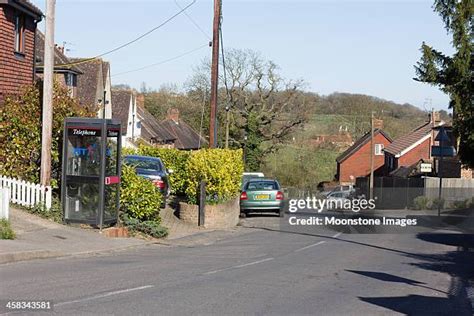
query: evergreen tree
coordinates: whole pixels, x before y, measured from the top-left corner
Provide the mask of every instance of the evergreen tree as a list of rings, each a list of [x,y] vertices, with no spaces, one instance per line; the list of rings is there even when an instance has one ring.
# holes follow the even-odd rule
[[[452,35],[452,44],[456,52],[451,56],[446,55],[423,42],[421,49],[422,57],[415,67],[417,76],[415,80],[437,86],[450,97],[450,106],[453,110],[454,118],[454,128],[459,140],[459,155],[462,162],[470,167],[474,167],[474,103],[473,92],[474,46],[473,41],[474,31],[473,18],[474,4],[473,0],[435,0],[433,8],[441,17],[448,33]]]

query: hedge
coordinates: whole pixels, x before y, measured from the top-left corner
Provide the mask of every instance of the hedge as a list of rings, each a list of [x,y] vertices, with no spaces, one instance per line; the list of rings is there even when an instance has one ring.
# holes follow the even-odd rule
[[[22,179],[27,181],[38,182],[39,178],[41,142],[41,106],[40,93],[41,87],[32,86],[25,86],[19,95],[6,97],[3,105],[0,109],[0,151],[0,169],[3,175]],[[94,109],[79,105],[76,100],[71,98],[67,89],[55,81],[53,100],[52,145],[51,151],[52,167],[52,176],[51,183],[53,188],[57,188],[61,170],[60,154],[62,145],[63,122],[65,117],[93,117],[97,114]]]
[[[212,204],[224,202],[236,197],[239,193],[242,175],[244,168],[242,156],[242,150],[216,149],[204,149],[192,152],[186,166],[186,195],[189,203],[197,204],[198,200],[198,188],[200,181],[206,181],[206,200]]]
[[[174,149],[159,148],[155,147],[142,145],[137,150],[123,149],[123,155],[130,155],[134,154],[161,158],[167,169],[173,169],[173,173],[169,176],[172,193],[181,196],[186,196],[189,203],[195,204],[199,201],[197,193],[200,180],[207,181],[206,192],[208,202],[213,203],[218,203],[227,201],[237,196],[239,192],[242,175],[244,169],[243,162],[242,150],[218,149],[203,149],[195,151],[185,151]]]
[[[191,153],[192,152],[175,149],[160,148],[149,146],[145,146],[141,145],[137,152],[140,155],[158,157],[162,160],[167,169],[172,169],[173,173],[169,177],[172,194],[177,195],[185,195],[186,187],[186,180],[187,176],[186,165]]]
[[[122,212],[127,214],[131,217],[141,220],[153,220],[160,224],[159,209],[162,202],[162,196],[159,190],[155,187],[151,181],[138,176],[133,168],[128,166],[123,166],[122,170],[121,181],[120,207]]]

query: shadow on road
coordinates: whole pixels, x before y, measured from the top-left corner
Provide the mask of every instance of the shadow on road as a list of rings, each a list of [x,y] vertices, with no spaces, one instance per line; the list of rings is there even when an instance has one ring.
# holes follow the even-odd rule
[[[470,234],[434,233],[420,233],[416,235],[417,239],[428,242],[457,247],[457,250],[434,254],[418,253],[401,250],[327,235],[273,229],[264,227],[253,227],[264,230],[289,234],[293,234],[323,238],[395,253],[419,261],[408,265],[422,269],[445,273],[451,277],[451,284],[447,292],[428,287],[417,281],[396,276],[381,272],[363,271],[348,271],[387,282],[402,282],[412,286],[421,287],[435,291],[447,297],[416,295],[412,294],[398,297],[358,297],[362,301],[382,307],[390,310],[408,315],[474,315],[474,309],[467,295],[467,289],[469,281],[474,282],[474,252],[468,249],[474,249],[474,235]]]
[[[472,315],[469,313],[463,313],[450,303],[450,298],[433,297],[418,295],[408,295],[401,297],[358,297],[362,301],[379,306],[400,313],[407,315],[454,315],[458,316],[467,315]]]
[[[414,295],[409,295],[402,297],[358,297],[362,301],[373,304],[395,311],[409,315],[445,315],[449,314],[460,315],[473,315],[473,309],[467,293],[469,284],[469,280],[474,280],[474,252],[467,250],[474,247],[474,235],[458,234],[436,233],[430,233],[428,234],[418,234],[417,238],[424,241],[453,246],[457,246],[457,251],[451,251],[440,254],[422,255],[406,253],[405,256],[419,260],[419,262],[409,263],[409,265],[422,269],[444,273],[448,274],[451,278],[450,286],[445,298]],[[420,287],[429,288],[420,284],[415,283],[411,280],[397,277],[389,276],[383,273],[360,271],[350,271],[352,272],[385,281],[396,282],[404,282],[408,284]],[[431,289],[439,292],[439,290]]]
[[[409,285],[428,289],[439,292],[445,294],[449,293],[430,287],[425,285],[426,283],[402,277],[397,276],[395,275],[382,272],[367,271],[347,270],[346,271],[350,272],[382,281],[389,282],[399,283],[403,283]]]

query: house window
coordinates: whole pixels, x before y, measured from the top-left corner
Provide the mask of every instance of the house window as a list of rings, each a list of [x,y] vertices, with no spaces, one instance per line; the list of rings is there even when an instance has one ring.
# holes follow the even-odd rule
[[[24,53],[25,39],[24,40],[25,26],[25,20],[24,15],[17,14],[15,18],[15,52],[20,53]]]
[[[384,145],[382,144],[375,144],[375,155],[383,155],[384,153],[383,154]]]
[[[69,87],[73,87],[77,86],[77,76],[74,74],[70,73],[66,73],[65,76],[66,85]]]

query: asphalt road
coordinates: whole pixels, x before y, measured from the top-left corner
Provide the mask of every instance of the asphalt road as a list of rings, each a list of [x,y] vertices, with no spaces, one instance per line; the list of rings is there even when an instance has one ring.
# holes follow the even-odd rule
[[[174,247],[155,245],[114,254],[94,257],[38,260],[0,266],[0,295],[3,304],[6,300],[53,300],[55,314],[68,315],[189,315],[373,315],[407,314],[414,315],[471,315],[472,310],[465,287],[474,270],[472,252],[462,251],[460,245],[464,240],[461,236],[448,234],[396,235],[349,235],[330,232],[316,235],[280,232],[277,217],[253,217],[244,220],[243,225],[255,228],[241,228],[239,233],[213,244],[189,247]]]

